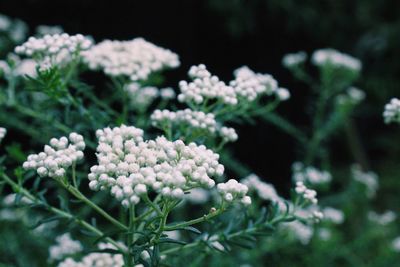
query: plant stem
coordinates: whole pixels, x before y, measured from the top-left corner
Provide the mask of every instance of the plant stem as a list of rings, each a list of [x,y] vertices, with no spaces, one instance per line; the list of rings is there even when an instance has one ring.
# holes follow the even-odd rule
[[[82,201],[86,204],[92,208],[106,219],[116,226],[117,227],[122,230],[128,230],[128,227],[122,224],[122,223],[115,219],[111,216],[105,211],[90,200],[83,195],[78,189],[74,187],[69,184],[67,184],[60,182],[60,183],[64,188],[78,199]]]
[[[103,237],[104,233],[92,225],[81,219],[67,212],[52,206],[48,204],[43,202],[38,198],[33,195],[27,190],[15,182],[9,177],[4,173],[1,174],[3,180],[11,186],[14,192],[22,194],[34,203],[41,204],[44,208],[53,213],[65,219],[74,221],[89,231],[95,234],[99,237]],[[110,243],[114,245],[116,248],[122,252],[125,252],[125,248],[124,248],[117,242],[110,237],[106,237],[105,240]]]
[[[164,229],[164,231],[172,231],[186,227],[192,225],[200,223],[208,220],[221,214],[225,211],[225,208],[221,208],[217,210],[201,217],[185,222],[177,224],[170,226],[166,226]]]

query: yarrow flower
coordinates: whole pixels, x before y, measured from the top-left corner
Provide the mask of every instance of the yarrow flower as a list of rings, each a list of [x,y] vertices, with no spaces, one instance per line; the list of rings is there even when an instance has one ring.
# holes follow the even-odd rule
[[[0,14],[0,32],[2,32],[6,33],[10,40],[16,43],[19,43],[23,41],[26,37],[28,30],[26,23],[18,19],[12,19],[6,15]]]
[[[121,76],[130,78],[131,81],[146,80],[151,73],[159,71],[165,68],[177,68],[180,64],[179,59],[177,55],[169,50],[157,46],[151,43],[146,41],[142,38],[137,38],[129,41],[117,41],[105,40],[94,46],[89,50],[84,53],[84,61],[86,62],[90,69],[96,70],[98,69],[103,70],[105,74],[113,77],[117,77]]]
[[[152,122],[153,126],[161,128],[166,125],[180,125],[185,124],[191,127],[204,130],[212,134],[216,132],[217,128],[217,123],[215,119],[215,115],[211,113],[205,113],[201,111],[194,111],[190,109],[185,109],[183,110],[179,110],[175,112],[168,110],[155,110],[150,117]]]
[[[82,251],[83,247],[81,243],[72,239],[69,233],[66,233],[56,238],[56,244],[50,247],[49,250],[49,260],[52,261],[60,260],[64,258],[69,255],[73,255],[74,254]]]
[[[208,99],[212,99],[221,100],[224,104],[235,105],[238,103],[235,92],[234,87],[228,86],[216,76],[212,76],[210,72],[206,68],[205,64],[199,64],[201,65],[191,67],[188,73],[193,81],[189,83],[185,81],[181,81],[179,85],[181,92],[178,96],[178,100],[181,102],[193,102],[196,104],[200,104]]]
[[[313,64],[317,66],[322,67],[329,65],[338,68],[342,68],[350,70],[354,72],[361,72],[362,64],[360,60],[344,53],[342,53],[334,49],[326,48],[328,49],[321,49],[317,50],[312,54],[312,58],[311,60]]]
[[[383,115],[385,123],[389,124],[390,123],[394,122],[396,123],[400,123],[400,99],[396,98],[392,98],[389,103],[388,103],[385,105]]]
[[[124,267],[124,262],[123,255],[119,254],[112,254],[108,253],[96,252],[97,253],[92,253],[85,256],[79,261],[77,261],[72,258],[68,258],[59,264],[58,267]],[[106,243],[100,243],[98,246],[98,250],[115,249],[113,245]],[[143,267],[142,263],[134,266],[137,267]]]
[[[297,66],[303,63],[307,60],[307,54],[303,51],[299,51],[301,52],[286,54],[282,59],[282,65],[287,68],[292,68]]]
[[[312,166],[305,166],[301,163],[299,162],[295,162],[292,166],[293,175],[292,176],[294,181],[299,181],[311,184],[323,184],[328,183],[330,182],[332,178],[331,174],[327,171],[322,171]]]
[[[64,31],[62,27],[60,26],[54,26],[44,25],[40,25],[36,27],[35,31],[38,36],[53,35],[58,34],[62,34]]]
[[[239,68],[234,71],[235,80],[231,81],[229,85],[233,88],[238,98],[242,98],[248,101],[254,101],[258,97],[263,94],[270,95],[278,93],[278,83],[271,75],[267,74],[256,73],[246,66],[242,66],[244,67]],[[281,100],[285,100],[289,97],[283,93],[287,91],[281,89],[280,93],[283,99]]]
[[[139,87],[141,86],[137,83],[131,83],[125,87],[126,92],[127,92],[132,104],[132,106],[140,109],[144,109],[151,105],[155,99],[159,96],[160,93],[158,88],[151,86]]]
[[[313,204],[317,204],[318,202],[317,197],[316,199],[317,193],[315,190],[309,189],[306,187],[302,181],[297,181],[299,182],[296,182],[295,192],[305,200],[310,202]]]
[[[385,213],[379,214],[373,211],[370,211],[368,214],[368,219],[373,222],[384,226],[393,222],[396,220],[397,216],[395,212],[389,210],[384,212]]]
[[[269,200],[275,202],[280,202],[284,200],[278,195],[278,194],[274,186],[273,185],[262,181],[258,176],[254,174],[251,174],[241,180],[241,183],[245,184],[249,189],[251,191],[255,191],[260,198],[264,200]]]
[[[306,245],[310,242],[312,237],[313,237],[314,231],[312,227],[303,223],[299,221],[295,221],[285,224],[285,229],[287,229],[293,234],[296,239],[300,241],[301,244]]]
[[[365,92],[355,87],[349,87],[344,93],[337,96],[336,99],[337,103],[341,105],[344,105],[349,104],[354,105],[358,104],[365,99]]]
[[[375,196],[377,189],[378,191],[379,184],[378,177],[376,173],[370,171],[368,172],[363,172],[360,166],[356,164],[352,166],[351,171],[353,179],[358,182],[365,185],[366,189],[366,193],[369,198],[371,198]]]
[[[248,191],[248,187],[245,185],[233,179],[229,179],[226,183],[219,183],[217,186],[218,191],[221,195],[224,200],[228,202],[233,202],[231,201],[237,200],[241,201],[244,205],[250,205],[251,203],[251,199],[250,197],[246,195]]]
[[[141,196],[146,194],[150,190],[154,190],[163,196],[179,199],[183,197],[184,192],[196,187],[211,188],[216,184],[212,177],[223,175],[224,167],[218,161],[219,155],[202,145],[198,146],[194,142],[186,146],[182,140],[169,141],[163,136],[147,141],[143,141],[143,130],[123,125],[121,127],[107,128],[96,132],[99,142],[97,149],[97,156],[99,164],[92,167],[88,177],[90,181],[89,185],[92,190],[110,190],[111,194],[122,202],[123,206],[127,207],[131,204],[138,204]]]
[[[322,212],[324,215],[324,220],[337,224],[339,224],[343,223],[345,218],[344,215],[343,211],[330,207],[325,207],[322,211]]]
[[[4,128],[0,127],[0,143],[5,136],[7,132],[6,128]]]
[[[90,48],[92,44],[91,40],[81,34],[74,35],[70,35],[66,33],[61,34],[47,35],[40,38],[30,37],[27,42],[15,48],[15,53],[29,57],[30,57],[36,60],[41,64],[41,70],[53,66],[65,65],[74,60],[76,56],[80,56],[81,52]]]
[[[45,145],[44,151],[37,154],[31,154],[23,164],[23,168],[27,170],[35,170],[40,177],[44,177],[46,176],[54,178],[60,178],[65,176],[67,168],[83,158],[83,151],[85,147],[85,143],[82,136],[76,133],[70,133],[69,138],[65,137],[62,137],[58,139],[54,138],[50,139],[50,145]]]
[[[396,238],[392,241],[392,242],[391,246],[394,251],[399,252],[400,252],[400,236]]]
[[[224,127],[226,126],[222,127],[218,130],[219,134],[225,143],[226,142],[233,142],[237,141],[238,137],[238,134],[237,134],[235,129],[230,127]]]

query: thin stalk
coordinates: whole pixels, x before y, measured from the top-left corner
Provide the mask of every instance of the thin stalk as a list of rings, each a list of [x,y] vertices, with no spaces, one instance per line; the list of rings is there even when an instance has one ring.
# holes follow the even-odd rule
[[[69,184],[67,184],[60,182],[61,185],[69,192],[77,198],[77,199],[82,201],[89,206],[106,219],[117,227],[122,230],[128,230],[128,227],[123,224],[111,216],[105,211],[83,195],[78,189],[74,187]]]
[[[1,176],[6,183],[9,184],[16,193],[22,194],[34,203],[42,204],[42,206],[49,211],[61,217],[66,219],[75,221],[76,223],[80,225],[84,228],[100,237],[104,236],[103,232],[97,228],[83,220],[67,212],[52,206],[46,203],[44,203],[38,198],[33,195],[27,190],[15,182],[9,177],[3,173]],[[106,237],[105,240],[113,245],[122,252],[125,252],[125,248],[124,248],[117,242],[110,237]]]
[[[186,227],[203,222],[211,219],[221,214],[225,211],[225,208],[221,208],[217,210],[201,217],[185,222],[173,225],[174,226],[166,226],[164,229],[164,231],[172,231]]]

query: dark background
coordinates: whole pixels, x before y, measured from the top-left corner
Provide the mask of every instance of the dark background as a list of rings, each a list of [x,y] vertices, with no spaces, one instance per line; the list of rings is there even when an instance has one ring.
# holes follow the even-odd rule
[[[363,106],[358,108],[354,118],[359,139],[370,166],[378,171],[384,168],[388,158],[399,158],[399,131],[393,127],[384,125],[381,116],[384,104],[393,96],[399,97],[400,55],[400,1],[334,0],[315,1],[263,0],[154,1],[112,1],[80,0],[58,1],[20,0],[0,0],[0,13],[25,20],[32,32],[37,25],[61,25],[68,34],[79,33],[91,35],[97,42],[106,39],[128,39],[140,37],[177,53],[182,63],[180,68],[167,73],[167,85],[176,87],[179,80],[186,78],[186,72],[191,65],[203,63],[215,74],[225,81],[230,81],[234,69],[246,64],[257,72],[270,73],[279,81],[281,86],[289,88],[293,97],[277,110],[301,128],[309,125],[309,114],[313,107],[308,104],[311,97],[309,90],[300,83],[296,82],[281,65],[281,58],[285,53],[303,50],[310,53],[319,48],[332,47],[360,58],[364,64],[362,77],[356,85],[366,91],[367,99]],[[300,158],[301,152],[297,150],[293,139],[265,122],[259,121],[254,125],[239,126],[239,141],[231,146],[236,156],[261,176],[277,185],[281,189],[286,188],[290,180],[290,167],[293,161]],[[338,165],[348,167],[354,160],[348,148],[347,140],[343,132],[338,132],[331,141],[332,157]]]

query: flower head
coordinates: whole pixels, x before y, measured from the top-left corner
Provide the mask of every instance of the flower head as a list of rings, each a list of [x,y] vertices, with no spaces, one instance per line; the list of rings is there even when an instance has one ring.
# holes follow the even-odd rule
[[[97,149],[97,156],[99,164],[92,167],[89,176],[89,187],[94,190],[110,190],[111,194],[127,206],[138,203],[142,195],[147,194],[149,190],[155,191],[165,197],[181,199],[186,191],[196,187],[211,188],[216,184],[212,177],[223,175],[224,167],[218,161],[219,155],[213,152],[202,145],[198,146],[194,142],[187,145],[181,140],[169,141],[163,136],[147,141],[143,141],[143,130],[122,125],[121,127],[107,128],[96,132],[99,142]]]
[[[83,157],[83,151],[85,147],[85,143],[82,136],[76,133],[70,133],[69,138],[65,137],[62,137],[58,139],[54,138],[50,139],[50,145],[45,145],[44,151],[37,154],[31,154],[23,164],[23,168],[27,170],[36,170],[37,174],[42,177],[48,176],[54,178],[60,178],[65,176],[67,168],[69,168],[74,163],[82,159]]]
[[[385,123],[390,123],[394,122],[396,123],[400,123],[400,99],[394,98],[393,97],[389,103],[385,105],[383,115]]]
[[[129,41],[117,41],[105,40],[94,46],[89,50],[84,53],[84,61],[86,62],[90,69],[98,69],[103,70],[105,74],[114,77],[128,77],[131,81],[146,80],[151,73],[167,68],[173,68],[178,67],[180,63],[177,55],[169,50],[157,46],[151,43],[146,41],[142,38],[137,38]]]

